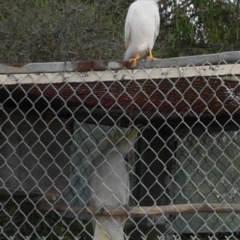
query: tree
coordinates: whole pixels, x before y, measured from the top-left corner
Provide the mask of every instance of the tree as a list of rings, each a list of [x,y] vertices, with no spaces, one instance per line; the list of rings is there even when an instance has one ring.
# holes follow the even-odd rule
[[[89,0],[85,1],[73,0],[54,0],[50,1],[42,0],[20,0],[17,2],[13,0],[2,0],[0,4],[0,62],[4,62],[8,63],[19,62],[60,61],[72,60],[101,59],[122,59],[125,49],[123,36],[124,22],[128,7],[132,1],[128,0]],[[240,37],[239,28],[240,14],[239,10],[240,0],[165,0],[160,3],[161,25],[161,30],[155,46],[155,55],[160,58],[210,53],[240,49],[239,41]]]

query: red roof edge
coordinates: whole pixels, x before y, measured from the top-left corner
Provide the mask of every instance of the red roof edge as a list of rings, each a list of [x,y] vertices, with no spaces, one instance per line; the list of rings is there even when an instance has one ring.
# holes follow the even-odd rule
[[[163,59],[157,59],[152,61],[146,60],[140,60],[135,67],[134,64],[127,61],[117,60],[100,60],[78,61],[56,62],[33,63],[19,64],[0,64],[0,74],[32,73],[43,73],[66,72],[87,72],[92,70],[96,71],[113,70],[120,70],[124,68],[131,69],[142,68],[147,69],[151,69],[157,67],[163,68],[180,67],[191,66],[214,65],[218,65],[232,63],[238,63],[240,60],[240,51],[233,52],[227,52],[215,54],[202,55],[179,57],[175,58]]]

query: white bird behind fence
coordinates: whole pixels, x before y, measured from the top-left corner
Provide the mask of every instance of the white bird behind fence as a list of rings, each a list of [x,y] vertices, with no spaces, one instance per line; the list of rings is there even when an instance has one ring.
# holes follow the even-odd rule
[[[93,170],[90,176],[88,184],[89,188],[89,204],[100,209],[108,206],[115,207],[123,206],[128,204],[130,194],[129,181],[129,174],[126,167],[126,163],[124,157],[132,148],[132,146],[137,136],[138,131],[135,127],[125,132],[125,136],[119,132],[118,133],[113,140],[116,144],[106,149],[99,158],[95,159],[93,163]],[[126,217],[124,216],[102,216],[96,215],[93,219],[94,240],[124,240],[124,228]]]
[[[152,50],[159,32],[160,26],[160,17],[158,9],[158,5],[157,3],[161,0],[138,0],[133,3],[129,7],[125,22],[125,42],[126,50],[124,58],[124,62],[125,61],[133,62],[136,66],[136,62],[140,59],[144,57],[148,54],[147,59],[152,60],[154,59],[152,52]]]

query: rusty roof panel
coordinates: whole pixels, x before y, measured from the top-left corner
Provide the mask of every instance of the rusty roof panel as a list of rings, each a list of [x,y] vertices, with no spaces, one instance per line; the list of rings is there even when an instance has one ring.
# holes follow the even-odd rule
[[[142,61],[138,61],[136,65],[136,67],[132,62],[128,62],[127,60],[126,64],[126,68],[129,69],[135,69],[139,68],[139,66],[140,62],[144,62]]]
[[[50,102],[49,103],[61,106],[65,103],[69,108],[83,106],[86,108],[100,108],[109,111],[113,109],[121,111],[131,110],[135,111],[168,113],[175,112],[187,116],[196,115],[200,116],[209,115],[223,115],[236,113],[240,113],[240,108],[237,99],[232,98],[230,94],[239,96],[240,90],[240,86],[237,81],[227,81],[223,84],[221,79],[211,78],[207,81],[202,77],[197,77],[192,81],[182,78],[176,80],[164,79],[165,80],[158,79],[150,81],[143,80],[139,81],[132,80],[128,81],[100,82],[102,81],[95,82],[69,83],[43,84],[5,85],[1,90],[10,96],[0,95],[0,100],[5,101],[9,96],[17,101],[19,101],[24,98],[34,103],[40,99]],[[230,88],[233,93],[228,93]]]
[[[124,61],[108,61],[100,60],[102,61],[98,60],[100,61],[95,60],[94,62],[93,60],[93,70],[97,71],[112,70],[120,70],[126,67],[126,62]]]
[[[106,60],[92,61],[56,62],[19,64],[0,64],[0,74],[33,73],[44,73],[67,72],[76,72],[74,71],[85,72],[92,70],[98,71],[104,71],[108,69],[115,70],[119,70],[123,68],[133,69],[138,68],[151,69],[157,67],[165,68],[169,68],[175,66],[181,67],[190,66],[199,66],[213,64],[217,64],[238,63],[240,59],[240,50],[235,52],[228,52],[216,54],[203,55],[183,57],[164,59],[157,59],[153,61],[148,61],[143,60],[139,61],[136,67],[131,63],[122,61],[104,61]]]
[[[71,62],[73,67],[74,71],[81,72],[87,72],[92,70],[93,68],[93,62],[91,61],[73,61]]]

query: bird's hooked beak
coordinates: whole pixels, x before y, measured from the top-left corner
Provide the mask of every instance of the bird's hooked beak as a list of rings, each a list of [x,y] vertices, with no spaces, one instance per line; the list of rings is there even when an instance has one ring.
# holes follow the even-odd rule
[[[126,132],[126,137],[131,143],[133,141],[138,131],[137,128],[134,127],[130,129]]]
[[[138,130],[141,130],[147,127],[142,125],[138,125],[136,126],[135,126],[130,129],[126,132],[126,138],[131,142],[133,142],[138,132]]]
[[[120,145],[124,139],[126,139],[130,142],[132,142],[134,141],[139,130],[141,130],[145,128],[147,126],[140,125],[136,125],[127,130],[124,135],[124,133],[120,128],[118,125],[117,127],[114,134],[113,135],[109,135],[109,137],[108,137],[112,144],[116,144]]]
[[[138,134],[138,131],[146,127],[147,126],[143,126],[135,125],[137,126],[130,127],[126,132],[122,131],[119,127],[116,128],[113,135],[109,136],[109,139],[111,143],[111,146],[115,148],[119,152],[123,155],[127,154],[130,151],[134,144],[136,138]]]

